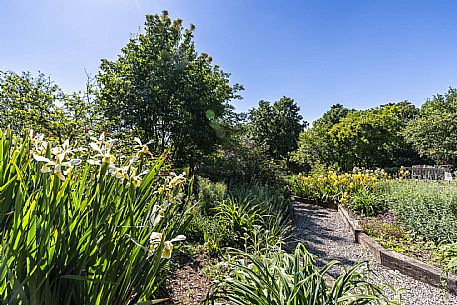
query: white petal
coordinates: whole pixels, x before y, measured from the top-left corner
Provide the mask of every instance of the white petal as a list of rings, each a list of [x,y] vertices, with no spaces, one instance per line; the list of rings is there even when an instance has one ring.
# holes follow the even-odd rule
[[[71,165],[75,166],[81,164],[82,160],[80,159],[73,159],[69,161]]]
[[[99,160],[94,160],[90,159],[86,161],[91,165],[101,165],[101,164]]]
[[[152,232],[149,239],[151,243],[155,241],[161,241],[162,237],[162,233],[154,232]]]
[[[67,141],[66,139],[62,145],[63,149],[66,150],[69,146],[69,141],[67,138]]]
[[[160,222],[164,217],[163,215],[159,214],[155,217],[155,218],[153,222],[153,226],[155,226],[159,224]]]
[[[140,145],[141,147],[143,145],[141,141],[137,136],[136,138],[135,136],[134,141]]]
[[[36,161],[41,162],[52,163],[52,161],[51,161],[47,158],[43,156],[37,155],[33,155],[33,157]]]
[[[62,148],[60,147],[55,147],[51,149],[51,153],[55,155],[56,155],[62,152]]]
[[[177,236],[170,241],[170,242],[174,243],[172,242],[180,242],[186,240],[186,236],[182,235],[179,235]]]
[[[92,142],[93,143],[90,143],[91,148],[96,151],[100,153],[102,153],[101,149],[100,148],[97,144]]]
[[[137,176],[139,176],[146,175],[151,171],[148,169],[144,171]]]

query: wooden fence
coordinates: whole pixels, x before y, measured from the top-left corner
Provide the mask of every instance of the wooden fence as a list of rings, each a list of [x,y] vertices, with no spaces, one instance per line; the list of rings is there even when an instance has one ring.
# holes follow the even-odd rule
[[[440,180],[444,180],[445,174],[445,173],[450,171],[450,169],[446,167],[413,167],[409,168],[406,168],[409,170],[411,174],[411,178],[416,179],[421,179]]]

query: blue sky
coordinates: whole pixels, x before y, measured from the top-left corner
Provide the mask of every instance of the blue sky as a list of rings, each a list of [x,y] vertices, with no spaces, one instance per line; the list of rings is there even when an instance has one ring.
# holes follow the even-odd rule
[[[457,1],[432,0],[318,0],[284,1],[236,0],[227,1],[210,0],[73,0],[0,0],[0,70],[43,72],[48,75],[66,91],[84,89],[85,71],[96,74],[101,58],[114,59],[128,40],[131,33],[137,33],[144,23],[144,15],[168,10],[173,18],[182,18],[185,25],[196,24],[195,42],[198,50],[210,54],[223,70],[232,74],[231,80],[245,85],[244,100],[234,103],[238,111],[245,111],[255,106],[260,99],[273,101],[285,95],[294,98],[300,106],[303,117],[310,121],[319,117],[332,105],[339,102],[350,108],[367,108],[389,102],[409,100],[418,106],[427,98],[457,86]]]

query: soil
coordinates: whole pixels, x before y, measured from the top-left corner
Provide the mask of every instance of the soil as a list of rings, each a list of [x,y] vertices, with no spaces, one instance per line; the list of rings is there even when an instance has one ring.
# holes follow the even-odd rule
[[[212,259],[205,255],[200,254],[194,255],[180,253],[173,258],[172,273],[167,282],[165,288],[168,293],[168,298],[171,300],[163,304],[172,305],[176,304],[197,305],[202,304],[207,297],[211,289],[212,279],[202,271],[204,267],[214,263]]]

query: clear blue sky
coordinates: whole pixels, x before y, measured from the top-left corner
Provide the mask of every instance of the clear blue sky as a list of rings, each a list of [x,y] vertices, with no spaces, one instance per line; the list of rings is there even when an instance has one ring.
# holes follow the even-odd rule
[[[388,102],[408,100],[418,105],[433,94],[445,92],[449,86],[457,87],[457,1],[453,0],[331,0],[274,1],[248,0],[163,0],[0,0],[0,69],[19,72],[25,70],[35,72],[39,70],[47,74],[66,91],[83,89],[85,78],[84,69],[93,74],[97,72],[101,58],[115,59],[132,34],[143,26],[145,14],[158,13],[166,9],[172,17],[184,19],[184,25],[196,24],[196,45],[198,50],[210,54],[223,70],[232,74],[231,80],[245,85],[244,101],[234,103],[240,112],[255,107],[260,99],[273,101],[284,95],[294,98],[300,105],[303,117],[308,120],[316,119],[333,104],[339,102],[350,108],[367,108]]]

